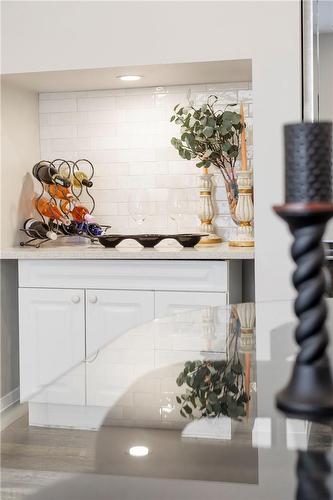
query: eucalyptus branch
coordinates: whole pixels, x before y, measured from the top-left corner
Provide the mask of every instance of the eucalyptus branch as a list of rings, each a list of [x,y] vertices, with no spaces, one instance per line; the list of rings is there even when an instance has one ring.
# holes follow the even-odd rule
[[[240,146],[240,135],[242,128],[240,121],[241,117],[238,113],[229,111],[230,106],[235,106],[231,104],[226,105],[223,111],[213,109],[218,100],[217,96],[211,95],[202,106],[196,107],[191,103],[191,105],[182,107],[179,103],[174,109],[174,115],[170,118],[181,125],[181,139],[172,138],[172,144],[178,151],[181,157],[188,160],[195,158],[199,160],[198,167],[208,167],[212,164],[216,166],[220,171],[226,183],[235,183],[235,168]]]

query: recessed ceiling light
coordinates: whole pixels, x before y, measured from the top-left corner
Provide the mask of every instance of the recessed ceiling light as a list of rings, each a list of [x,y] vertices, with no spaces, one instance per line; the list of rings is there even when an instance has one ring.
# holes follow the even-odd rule
[[[133,446],[128,451],[131,456],[136,457],[140,457],[147,456],[149,452],[149,448],[145,446]]]
[[[141,79],[143,77],[139,75],[121,75],[123,76],[118,76],[117,78],[123,81],[136,81]]]

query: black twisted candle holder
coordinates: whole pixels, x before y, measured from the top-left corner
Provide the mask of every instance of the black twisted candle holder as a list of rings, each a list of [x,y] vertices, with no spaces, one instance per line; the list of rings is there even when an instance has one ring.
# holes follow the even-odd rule
[[[327,279],[324,272],[325,256],[322,240],[327,221],[333,216],[333,204],[323,202],[306,204],[292,203],[273,208],[276,213],[287,222],[294,239],[291,252],[297,267],[293,275],[293,283],[298,292],[298,296],[295,302],[295,312],[299,320],[295,333],[295,338],[300,348],[294,366],[291,378],[285,389],[278,393],[276,399],[277,407],[286,413],[300,416],[318,418],[333,418],[333,382],[329,360],[326,352],[329,340],[325,324],[327,316],[327,310],[324,297],[328,286]]]
[[[329,484],[332,470],[329,458],[325,452],[317,451],[299,451],[296,468],[297,478],[298,481],[296,495],[296,500],[312,500],[316,499],[321,500],[332,500],[332,492]]]

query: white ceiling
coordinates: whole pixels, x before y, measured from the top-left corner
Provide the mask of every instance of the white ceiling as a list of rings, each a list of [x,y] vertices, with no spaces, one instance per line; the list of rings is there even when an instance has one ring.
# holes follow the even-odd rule
[[[227,61],[221,61],[143,66],[138,66],[67,71],[45,72],[3,75],[2,80],[40,92],[115,89],[137,87],[149,87],[173,85],[238,82],[247,82],[252,80],[252,67],[251,60],[231,60]],[[123,75],[135,75],[137,74],[143,77],[140,81],[126,82],[119,80],[116,76]]]

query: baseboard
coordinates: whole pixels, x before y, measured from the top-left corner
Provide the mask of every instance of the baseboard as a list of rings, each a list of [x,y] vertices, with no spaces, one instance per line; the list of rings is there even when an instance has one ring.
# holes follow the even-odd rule
[[[0,399],[0,413],[1,413],[17,402],[18,402],[20,398],[20,394],[19,387],[15,388],[15,389],[8,393]]]

